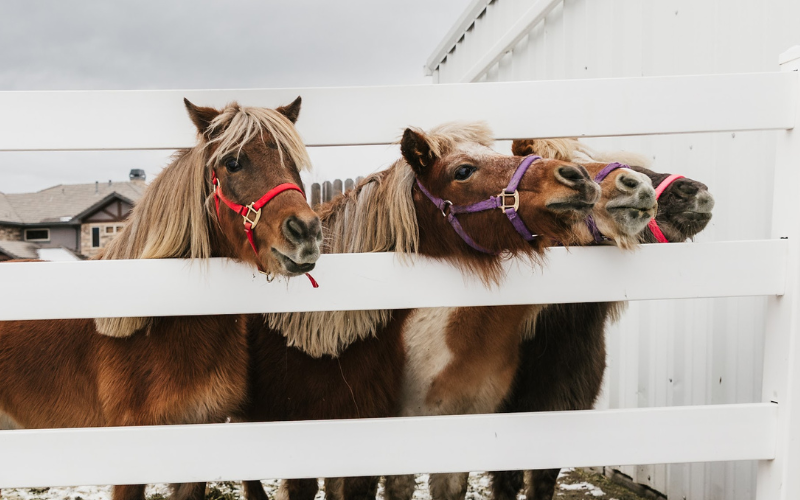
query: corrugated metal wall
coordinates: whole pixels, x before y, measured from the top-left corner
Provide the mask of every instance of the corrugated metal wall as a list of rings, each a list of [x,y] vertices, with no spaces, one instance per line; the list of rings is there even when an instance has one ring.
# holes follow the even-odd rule
[[[753,0],[561,0],[517,45],[477,81],[539,80],[776,71],[778,54],[800,41],[800,2],[793,0],[757,1]],[[622,408],[681,405],[759,402],[760,398],[765,300],[760,298],[657,301],[631,303],[623,320],[609,330],[609,366],[601,407]],[[716,198],[715,219],[697,241],[712,241],[766,238],[769,233],[775,133],[757,132],[591,139],[586,142],[601,150],[625,149],[646,154],[654,158],[654,170],[681,173],[707,183]],[[755,498],[755,463],[749,462],[730,463],[619,467],[623,472],[675,499],[735,500]],[[530,0],[496,0],[491,2],[446,56],[433,73],[436,83],[458,82],[536,1]]]

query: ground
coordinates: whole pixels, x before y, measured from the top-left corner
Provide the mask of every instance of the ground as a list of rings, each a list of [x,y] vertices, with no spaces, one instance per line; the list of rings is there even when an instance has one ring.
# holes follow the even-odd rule
[[[623,487],[609,481],[606,477],[580,469],[565,469],[560,476],[555,500],[569,500],[602,498],[604,500],[646,500]],[[2,500],[110,500],[111,487],[76,487],[71,488],[2,489]],[[205,500],[242,500],[240,483],[235,482],[210,483]],[[489,485],[489,478],[486,474],[474,473],[470,475],[470,484],[466,500],[483,500],[490,498]],[[170,494],[167,485],[156,485],[148,487],[146,500],[163,500]],[[427,475],[419,475],[417,479],[418,487],[413,500],[430,500],[427,488]],[[274,500],[278,485],[278,480],[268,480],[262,482],[270,497]],[[321,490],[316,500],[324,500],[324,494]],[[378,498],[382,500],[382,488],[379,488]],[[520,500],[525,500],[524,495],[520,495]]]

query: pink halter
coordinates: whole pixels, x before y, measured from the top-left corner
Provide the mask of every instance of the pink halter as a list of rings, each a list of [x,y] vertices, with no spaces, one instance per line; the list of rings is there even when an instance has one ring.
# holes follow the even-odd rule
[[[676,174],[672,174],[662,181],[655,190],[656,200],[658,200],[666,188],[676,180],[685,177],[682,175]],[[648,227],[656,239],[660,243],[670,243],[660,230],[655,217],[648,222]]]

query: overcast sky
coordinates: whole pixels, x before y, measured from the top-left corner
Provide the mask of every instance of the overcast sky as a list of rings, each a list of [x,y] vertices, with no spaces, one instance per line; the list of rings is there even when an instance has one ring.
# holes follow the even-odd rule
[[[245,0],[202,0],[72,1],[4,0],[0,2],[0,90],[172,89],[306,87],[429,83],[422,70],[423,64],[471,0],[351,0],[338,2],[318,0],[251,1]],[[0,153],[0,192],[29,192],[61,183],[75,183],[126,179],[130,168],[145,168],[150,179],[167,163],[168,152],[82,152]],[[312,150],[316,179],[353,175],[385,166],[397,154],[394,148],[381,146],[366,148],[320,148]]]

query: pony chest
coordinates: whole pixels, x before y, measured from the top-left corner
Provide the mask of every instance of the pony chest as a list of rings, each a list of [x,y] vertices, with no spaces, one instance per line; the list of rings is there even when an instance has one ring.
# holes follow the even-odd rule
[[[407,359],[404,377],[402,415],[426,415],[494,412],[509,391],[519,361],[519,331],[525,310],[503,311],[493,308],[439,308],[414,311],[403,330]]]
[[[426,401],[429,390],[437,378],[453,360],[454,354],[447,345],[446,336],[451,316],[456,308],[431,308],[414,310],[410,314],[403,327],[403,339],[406,355],[406,361],[403,378],[402,415],[420,415],[430,413]]]

